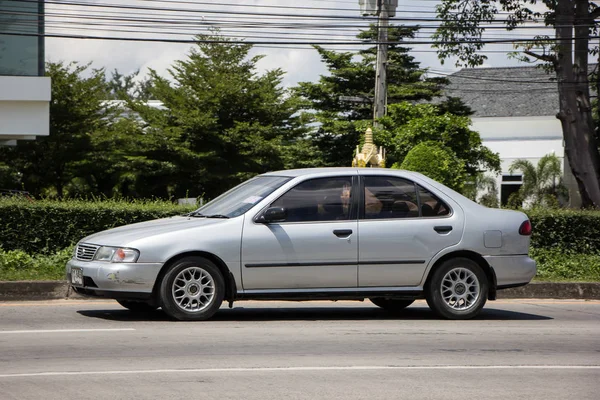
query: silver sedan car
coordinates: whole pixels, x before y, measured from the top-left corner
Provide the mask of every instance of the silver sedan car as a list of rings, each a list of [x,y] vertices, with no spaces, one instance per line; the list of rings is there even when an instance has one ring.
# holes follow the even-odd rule
[[[425,298],[430,308],[442,318],[465,319],[478,315],[488,299],[495,300],[496,290],[528,284],[536,272],[536,264],[528,255],[531,227],[528,217],[520,212],[483,207],[441,184],[418,173],[388,169],[362,168],[330,168],[280,171],[260,175],[239,185],[190,214],[118,227],[88,236],[78,243],[74,256],[66,265],[67,279],[78,294],[113,298],[131,311],[147,311],[161,307],[170,317],[181,320],[205,320],[214,315],[225,299],[231,307],[234,301],[268,299],[291,300],[363,300],[367,298],[381,308],[394,312],[404,309],[416,299]]]

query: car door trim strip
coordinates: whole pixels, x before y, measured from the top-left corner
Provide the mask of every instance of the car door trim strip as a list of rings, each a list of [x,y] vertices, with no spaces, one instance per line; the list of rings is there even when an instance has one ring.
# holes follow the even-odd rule
[[[396,265],[419,264],[424,264],[426,260],[393,260],[391,261],[371,261],[349,262],[306,262],[284,263],[257,263],[245,264],[245,268],[263,268],[286,267],[307,267],[336,266],[373,265]]]

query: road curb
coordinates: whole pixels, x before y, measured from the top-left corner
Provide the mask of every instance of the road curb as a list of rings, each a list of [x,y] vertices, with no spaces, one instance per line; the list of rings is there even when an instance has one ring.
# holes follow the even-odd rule
[[[0,301],[31,300],[40,300],[63,299],[69,297],[69,287],[65,281],[12,281],[10,282],[0,282]]]
[[[535,282],[528,285],[516,288],[506,289],[498,291],[498,299],[538,298],[555,299],[587,299],[600,300],[600,282],[594,283],[574,283],[564,282],[560,283],[544,282]],[[80,298],[82,297],[74,293],[64,281],[16,281],[12,282],[0,282],[0,301],[17,301],[46,300],[72,298]]]
[[[514,288],[499,290],[497,295],[498,299],[534,298],[563,299],[585,299],[596,300],[600,299],[600,282],[589,283],[553,282],[534,282],[525,286]]]

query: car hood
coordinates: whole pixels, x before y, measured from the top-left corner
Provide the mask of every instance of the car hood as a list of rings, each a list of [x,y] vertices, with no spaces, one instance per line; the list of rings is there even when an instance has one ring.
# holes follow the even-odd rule
[[[126,246],[130,243],[138,240],[170,233],[196,229],[200,227],[215,226],[225,223],[228,219],[205,218],[178,216],[166,218],[137,223],[114,228],[96,233],[83,238],[80,242],[91,243],[89,244],[116,246]]]

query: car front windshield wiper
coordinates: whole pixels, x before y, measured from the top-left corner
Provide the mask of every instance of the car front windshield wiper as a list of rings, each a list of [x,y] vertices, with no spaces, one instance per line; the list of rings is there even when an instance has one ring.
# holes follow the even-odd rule
[[[184,216],[189,217],[202,217],[202,218],[206,217],[206,216],[200,213],[194,211],[184,215]]]
[[[186,216],[190,217],[207,218],[213,218],[228,219],[231,217],[222,214],[218,214],[206,215],[196,212],[192,212],[186,215]]]

